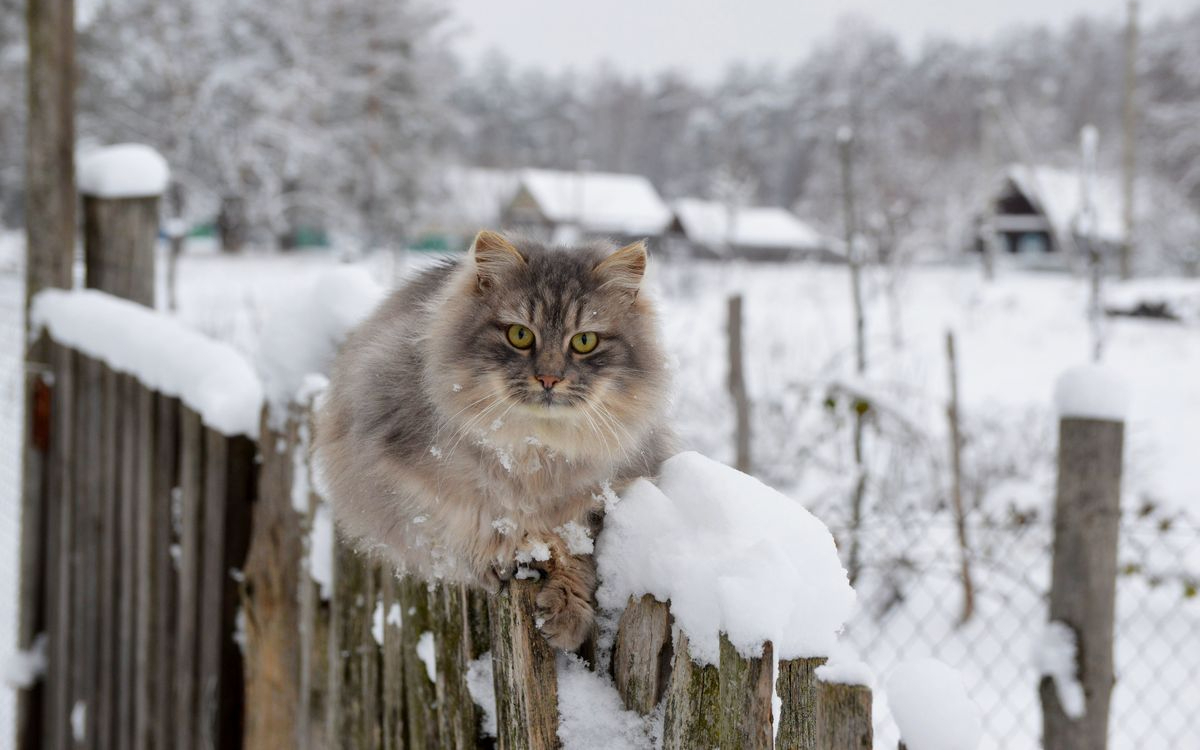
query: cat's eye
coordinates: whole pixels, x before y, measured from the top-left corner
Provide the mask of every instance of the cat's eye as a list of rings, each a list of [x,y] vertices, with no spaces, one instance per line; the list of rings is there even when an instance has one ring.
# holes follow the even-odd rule
[[[574,335],[570,340],[571,348],[576,352],[582,354],[587,354],[594,350],[598,344],[599,338],[595,332],[581,332]]]
[[[534,334],[525,326],[518,324],[512,324],[507,329],[507,341],[514,347],[521,350],[526,350],[533,346],[535,339]]]

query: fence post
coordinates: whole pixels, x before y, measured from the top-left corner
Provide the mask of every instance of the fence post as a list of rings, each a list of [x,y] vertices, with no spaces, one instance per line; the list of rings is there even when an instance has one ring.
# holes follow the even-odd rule
[[[818,695],[816,718],[816,746],[825,750],[869,750],[873,747],[872,690],[864,685],[839,683],[823,680],[818,673],[817,689]]]
[[[663,750],[686,750],[699,747],[710,748],[717,747],[719,743],[718,723],[720,696],[720,683],[718,670],[716,666],[697,663],[690,657],[688,637],[680,630],[676,643],[672,670],[667,691],[663,737]]]
[[[245,668],[246,714],[244,744],[245,750],[268,750],[279,746],[297,747],[300,672],[299,592],[302,549],[300,515],[293,506],[294,454],[299,443],[299,420],[308,416],[291,414],[282,429],[272,429],[269,411],[265,406],[260,423],[259,453],[262,458],[257,499],[252,510],[251,537],[244,573],[246,585],[242,603],[245,622]]]
[[[499,594],[492,597],[489,617],[492,627],[492,648],[497,714],[498,750],[547,750],[558,747],[558,698],[555,656],[552,648],[537,628],[534,620],[535,600],[540,587],[538,581],[514,580]]]
[[[825,657],[812,657],[779,661],[779,673],[777,679],[777,691],[781,700],[781,711],[775,746],[781,750],[817,750],[816,717],[818,702],[818,692],[816,670],[827,661]]]
[[[88,155],[81,162],[81,191],[83,195],[83,239],[87,286],[152,307],[155,302],[154,261],[159,222],[159,198],[166,185],[166,167],[160,156],[148,147],[127,145],[103,149]],[[137,160],[136,168],[145,168],[144,161],[153,159],[155,171],[161,172],[161,184],[153,184],[155,175],[151,175],[151,183],[127,186],[107,184],[106,172],[129,167],[128,159]]]
[[[764,643],[762,657],[743,657],[725,634],[721,632],[720,641],[719,689],[720,700],[719,741],[720,750],[771,749],[773,740],[772,701],[773,644],[769,641]]]
[[[1085,694],[1085,714],[1076,720],[1068,717],[1058,699],[1052,680],[1044,676],[1039,689],[1043,711],[1043,739],[1047,750],[1102,750],[1107,746],[1108,722],[1111,692],[1114,681],[1113,640],[1124,426],[1122,419],[1072,416],[1062,403],[1063,387],[1072,387],[1065,379],[1059,382],[1061,412],[1050,603],[1049,619],[1064,623],[1075,632],[1078,676]]]
[[[612,658],[614,679],[618,691],[626,708],[645,715],[652,711],[662,696],[667,684],[672,653],[671,636],[671,620],[668,603],[657,601],[652,595],[647,594],[636,600],[631,598],[620,619]]]
[[[744,367],[742,305],[743,297],[739,294],[728,298],[728,347],[729,365],[728,386],[735,410],[735,467],[740,471],[748,473],[751,467],[750,437],[750,407],[745,384]]]

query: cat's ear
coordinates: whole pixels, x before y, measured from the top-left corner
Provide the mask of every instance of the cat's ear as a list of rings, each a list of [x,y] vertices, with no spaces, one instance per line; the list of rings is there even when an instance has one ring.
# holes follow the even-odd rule
[[[613,287],[627,292],[636,297],[640,289],[647,265],[647,252],[644,240],[639,240],[615,251],[595,266],[593,272],[602,279],[602,287]]]
[[[510,270],[524,266],[526,261],[514,245],[501,234],[486,229],[478,233],[469,252],[470,260],[474,267],[478,289],[483,290],[495,283],[498,279]]]

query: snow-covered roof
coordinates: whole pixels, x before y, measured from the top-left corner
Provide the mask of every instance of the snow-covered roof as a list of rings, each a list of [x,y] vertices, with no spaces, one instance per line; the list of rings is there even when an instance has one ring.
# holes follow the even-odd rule
[[[1082,180],[1079,171],[1041,165],[1012,165],[1005,175],[1046,217],[1060,237],[1071,236],[1080,222],[1083,206]],[[1120,242],[1123,238],[1123,204],[1119,181],[1111,175],[1097,175],[1092,178],[1091,201],[1095,214],[1096,238],[1110,242]]]
[[[468,167],[455,167],[447,170],[443,179],[444,198],[431,213],[431,222],[444,229],[462,228],[471,233],[486,228],[500,229],[503,212],[517,192],[520,183],[518,170],[514,170]]]
[[[824,244],[819,233],[786,209],[775,207],[737,207],[732,211],[723,203],[689,198],[673,201],[672,207],[684,233],[690,240],[711,247],[720,247],[728,243],[741,248],[786,249],[818,249]]]
[[[576,225],[586,232],[628,235],[658,235],[666,229],[673,217],[670,210],[648,179],[640,175],[592,172],[578,172],[526,169],[519,173],[520,188],[536,203],[541,215],[552,223]]]

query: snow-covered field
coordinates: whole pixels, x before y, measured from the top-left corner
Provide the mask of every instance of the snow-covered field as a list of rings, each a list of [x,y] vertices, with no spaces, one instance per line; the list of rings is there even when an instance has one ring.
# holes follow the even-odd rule
[[[844,268],[813,265],[720,265],[681,261],[656,267],[666,341],[679,375],[675,416],[684,444],[722,461],[732,459],[732,411],[726,392],[726,297],[738,291],[745,296],[746,371],[753,408],[755,473],[803,503],[834,530],[844,555],[849,537],[847,506],[856,475],[849,441],[854,403],[867,402],[867,521],[862,529],[863,571],[858,583],[859,605],[845,635],[883,682],[898,660],[934,655],[962,672],[968,693],[982,709],[986,748],[1036,748],[1040,722],[1034,652],[1044,628],[1056,432],[1051,393],[1059,372],[1087,361],[1092,345],[1085,312],[1086,285],[1074,277],[1009,271],[987,284],[973,268],[916,267],[891,280],[883,273],[868,275],[868,374],[854,377],[849,279]],[[1188,586],[1200,578],[1200,418],[1200,282],[1144,280],[1110,289],[1109,301],[1169,297],[1184,316],[1183,323],[1110,318],[1106,330],[1105,362],[1128,382],[1133,395],[1128,426],[1123,544],[1113,725],[1115,747],[1200,747],[1200,648],[1200,600]],[[255,356],[270,312],[293,301],[338,261],[328,252],[224,257],[202,246],[180,262],[179,312],[184,321]],[[963,419],[965,480],[977,597],[975,618],[958,627],[957,551],[947,504],[949,481],[945,411],[948,388],[945,335],[951,329],[956,337]],[[19,383],[12,374],[20,346],[0,351],[3,366],[0,451],[0,550],[15,550],[15,477],[3,469],[15,449]],[[355,262],[387,286],[427,261],[427,256],[378,254]],[[0,342],[19,342],[19,283],[1,273]],[[0,653],[9,647],[15,572],[0,557]],[[883,700],[877,703],[878,746],[895,747],[895,728]]]

